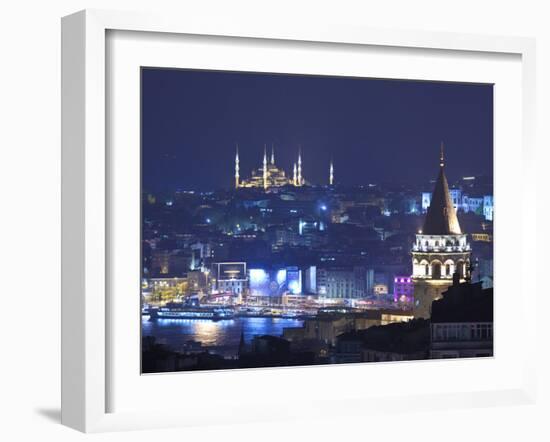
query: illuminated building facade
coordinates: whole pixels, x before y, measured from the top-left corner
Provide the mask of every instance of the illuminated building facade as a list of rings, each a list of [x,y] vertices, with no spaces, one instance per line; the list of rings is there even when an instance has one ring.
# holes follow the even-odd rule
[[[211,272],[212,278],[212,285],[215,290],[221,293],[230,293],[237,296],[245,294],[248,288],[248,280],[246,263],[242,262],[221,262],[213,264]]]
[[[340,267],[316,268],[316,280],[315,284],[316,292],[321,298],[338,299],[347,299],[360,298],[366,296],[366,284],[367,280],[366,275],[366,269],[360,265],[353,267]]]
[[[394,302],[402,302],[407,303],[413,301],[414,293],[414,284],[410,276],[396,276],[394,279],[394,292],[393,290],[394,298]]]
[[[440,298],[442,293],[453,283],[453,274],[457,273],[460,281],[464,281],[470,278],[470,245],[467,240],[466,234],[462,233],[452,201],[444,168],[443,145],[441,151],[439,175],[437,179],[422,231],[417,234],[412,250],[412,259],[414,291],[414,313],[415,317],[429,318],[432,301]]]
[[[171,277],[169,278],[156,277],[145,279],[142,283],[142,298],[145,303],[152,302],[169,302],[173,301],[177,298],[185,295],[189,291],[188,278],[184,277]]]
[[[291,266],[272,270],[268,270],[261,268],[251,268],[248,270],[249,288],[250,288],[249,295],[255,297],[279,297],[285,294],[298,295],[302,293],[302,271],[296,267]]]
[[[387,295],[388,293],[388,285],[383,283],[378,283],[374,285],[373,290],[374,295],[379,296]]]

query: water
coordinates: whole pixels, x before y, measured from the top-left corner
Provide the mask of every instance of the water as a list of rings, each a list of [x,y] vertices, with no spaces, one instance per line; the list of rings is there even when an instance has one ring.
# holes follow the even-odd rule
[[[142,336],[154,336],[158,342],[166,345],[175,351],[180,350],[184,343],[191,340],[201,342],[210,352],[221,354],[227,357],[235,356],[239,346],[242,330],[246,343],[250,342],[255,335],[268,335],[281,336],[284,328],[303,326],[303,320],[280,318],[235,318],[230,320],[218,321],[191,319],[176,320],[166,319],[159,319],[151,322],[148,317],[142,317]]]

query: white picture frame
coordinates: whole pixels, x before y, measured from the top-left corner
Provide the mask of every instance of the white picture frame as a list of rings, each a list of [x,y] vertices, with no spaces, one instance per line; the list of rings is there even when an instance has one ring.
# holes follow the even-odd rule
[[[107,168],[106,97],[108,91],[106,81],[106,34],[110,31],[137,31],[170,34],[230,37],[350,45],[366,45],[384,48],[418,48],[474,52],[482,56],[486,53],[514,54],[521,57],[522,89],[522,130],[521,151],[524,181],[521,196],[525,205],[535,208],[534,175],[530,173],[534,160],[535,56],[535,41],[527,38],[366,29],[326,24],[297,27],[282,24],[233,22],[220,23],[189,17],[156,16],[150,14],[87,10],[63,18],[62,25],[62,333],[62,424],[86,432],[208,424],[208,417],[200,414],[189,415],[181,411],[165,412],[109,412],[108,394],[112,386],[108,375],[110,358],[107,330],[109,323],[107,244],[111,241],[108,225],[110,199]],[[431,394],[405,398],[395,390],[377,399],[376,403],[350,398],[339,398],[340,412],[367,413],[374,411],[404,409],[413,405],[417,408],[445,408],[467,406],[476,400],[478,404],[525,403],[535,400],[535,373],[534,343],[535,323],[530,321],[521,332],[525,338],[523,381],[520,386],[459,394]],[[290,407],[285,410],[252,413],[246,420],[274,419],[296,416],[297,410]],[[535,246],[532,241],[520,241],[522,245],[516,256],[521,264],[518,271],[527,275],[527,256],[532,255]],[[520,236],[526,239],[535,221],[533,211],[523,215]],[[528,280],[522,290],[535,294],[534,280]],[[322,414],[320,401],[311,400],[315,412]],[[292,369],[284,369],[287,377],[292,375]]]

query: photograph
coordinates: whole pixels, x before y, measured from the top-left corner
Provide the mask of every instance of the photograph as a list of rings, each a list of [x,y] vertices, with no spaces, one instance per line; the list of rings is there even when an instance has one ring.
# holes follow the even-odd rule
[[[523,439],[532,442],[547,441],[550,400],[550,327],[544,327],[550,299],[546,291],[548,185],[546,176],[550,158],[550,30],[546,3],[465,0],[458,5],[431,0],[381,2],[280,0],[271,3],[246,0],[168,1],[90,0],[86,2],[21,0],[3,3],[1,32],[5,67],[1,71],[2,233],[4,298],[0,442],[148,442],[156,438],[187,442],[280,442],[345,442],[364,438],[413,442]]]
[[[494,195],[493,188],[494,84],[478,83],[166,68],[143,66],[140,73],[141,187],[141,286],[127,292],[141,305],[141,373],[146,374],[187,371],[493,357],[493,251]]]

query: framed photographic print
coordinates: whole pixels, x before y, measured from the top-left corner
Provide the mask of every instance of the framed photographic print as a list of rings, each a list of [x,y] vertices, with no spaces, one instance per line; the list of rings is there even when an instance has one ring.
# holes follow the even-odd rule
[[[299,29],[230,22],[222,26],[196,20],[87,10],[63,19],[63,388],[62,421],[67,425],[85,431],[251,421],[327,415],[337,408],[342,415],[419,407],[435,408],[531,401],[534,387],[532,348],[533,321],[525,321],[529,295],[535,292],[530,278],[520,288],[507,282],[507,275],[527,275],[532,242],[524,240],[534,217],[521,216],[536,196],[529,188],[533,130],[534,44],[530,39],[328,27]]]
[[[143,67],[141,72],[142,220],[142,373],[203,370],[493,356],[493,163],[493,84],[483,84],[173,69]],[[271,133],[279,134],[275,142],[261,143]],[[446,134],[447,152],[436,140]],[[460,177],[450,184],[447,175]]]

